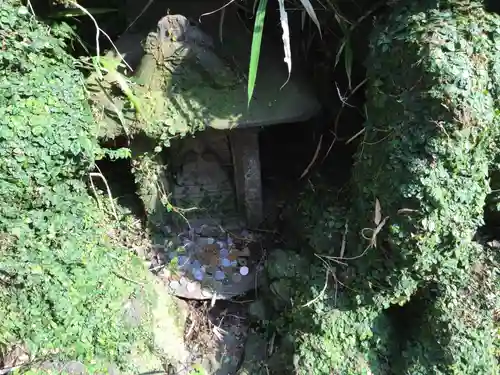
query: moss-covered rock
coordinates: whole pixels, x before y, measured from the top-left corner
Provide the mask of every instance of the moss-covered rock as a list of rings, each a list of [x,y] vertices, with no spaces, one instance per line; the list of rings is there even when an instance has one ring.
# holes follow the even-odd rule
[[[393,371],[398,373],[447,375],[476,374],[498,374],[498,361],[495,357],[494,346],[495,337],[494,328],[490,307],[485,304],[482,296],[471,295],[471,289],[461,291],[460,296],[439,289],[432,295],[418,302],[425,306],[421,314],[421,321],[414,321],[416,334],[404,345],[401,358],[394,363]]]
[[[286,311],[287,322],[302,333],[297,345],[301,366],[326,375],[332,368],[340,373],[356,374],[362,371],[354,359],[362,352],[361,358],[388,358],[371,367],[371,372],[404,374],[497,374],[498,362],[495,358],[495,334],[492,317],[495,304],[485,300],[499,300],[498,288],[484,288],[489,278],[498,283],[498,265],[490,261],[483,245],[476,242],[476,232],[483,225],[484,205],[491,188],[489,178],[498,151],[499,117],[500,16],[484,11],[483,1],[427,1],[399,1],[386,18],[382,17],[372,33],[369,57],[367,63],[368,86],[366,107],[367,119],[354,166],[350,192],[351,208],[346,216],[332,198],[303,199],[308,242],[317,253],[338,257],[330,261],[330,267],[354,270],[351,277],[342,280],[346,285],[337,304],[315,305],[316,311],[308,313],[298,308]],[[373,335],[372,340],[364,341],[356,333],[360,327],[367,332],[387,316],[395,323],[392,311],[400,305],[407,309],[408,300],[420,312],[413,322],[415,329],[408,336],[399,327],[394,330],[387,327]],[[489,270],[479,282],[474,276],[477,266]],[[339,258],[344,233],[348,233],[343,259]],[[311,334],[303,334],[313,322],[321,322]],[[314,285],[314,280],[296,281],[295,286]]]
[[[329,374],[332,370],[342,374],[384,374],[388,367],[387,360],[390,348],[388,338],[392,330],[383,312],[376,307],[365,307],[353,308],[346,299],[344,293],[337,290],[330,273],[326,275],[326,269],[320,261],[315,262],[290,251],[276,250],[271,253],[268,260],[267,275],[271,282],[270,287],[273,300],[266,305],[273,306],[279,313],[269,321],[280,337],[278,350],[269,360],[268,366],[280,374],[296,371],[300,374]]]
[[[0,265],[0,355],[18,346],[28,353],[26,359],[56,363],[80,363],[90,373],[100,373],[112,363],[119,371],[131,371],[130,353],[139,342],[149,346],[153,324],[167,320],[160,328],[168,330],[170,348],[160,344],[167,341],[165,336],[155,339],[173,358],[173,343],[176,351],[180,350],[178,322],[173,322],[173,303],[161,302],[153,309],[150,298],[154,292],[148,271],[131,251],[113,240],[114,224],[92,199],[85,183],[94,162],[98,128],[92,116],[85,90],[82,74],[75,69],[75,60],[65,52],[64,35],[70,35],[63,26],[54,25],[50,28],[37,20],[20,1],[7,0],[0,6],[0,34],[4,48],[0,49]],[[151,311],[150,317],[136,324],[124,316],[125,305],[134,297],[146,311]],[[15,361],[11,363],[2,363],[1,367],[9,367]]]
[[[152,293],[148,298],[144,297],[139,300],[132,300],[128,312],[129,317],[137,319],[137,323],[149,326],[152,333],[151,342],[137,342],[130,354],[128,362],[140,373],[145,373],[157,371],[163,371],[166,366],[170,366],[180,374],[189,364],[189,353],[184,342],[184,330],[188,312],[186,303],[169,294],[164,284],[150,275],[147,279],[148,285],[152,286]]]
[[[420,299],[422,332],[411,339],[404,354],[405,364],[399,373],[480,374],[496,373],[498,365],[494,359],[492,319],[487,306],[466,290],[472,283],[471,277],[473,266],[485,262],[486,254],[483,246],[475,242],[476,232],[483,223],[483,208],[489,192],[489,169],[498,151],[499,119],[498,82],[497,67],[500,61],[500,16],[485,12],[482,1],[428,1],[402,2],[393,10],[391,15],[377,26],[372,34],[371,51],[367,64],[367,73],[370,80],[367,97],[367,119],[363,140],[358,151],[353,180],[353,193],[347,258],[351,258],[358,274],[348,285],[358,292],[349,294],[358,303],[386,308],[394,304],[404,305],[421,290],[439,289],[431,297]],[[472,318],[473,322],[467,321],[466,315]]]
[[[497,149],[495,142],[499,127],[497,90],[493,67],[500,61],[498,45],[500,17],[485,12],[480,1],[425,1],[421,2],[404,2],[393,11],[390,17],[375,29],[371,43],[371,52],[367,65],[367,73],[370,80],[367,97],[367,119],[364,138],[357,155],[353,183],[355,190],[351,217],[358,227],[352,227],[348,257],[364,254],[355,263],[362,277],[357,278],[356,287],[363,290],[362,301],[374,300],[386,307],[391,303],[405,303],[422,283],[446,280],[447,284],[462,285],[467,279],[467,271],[481,253],[481,247],[472,243],[475,232],[483,222],[483,206],[489,190],[488,168]]]

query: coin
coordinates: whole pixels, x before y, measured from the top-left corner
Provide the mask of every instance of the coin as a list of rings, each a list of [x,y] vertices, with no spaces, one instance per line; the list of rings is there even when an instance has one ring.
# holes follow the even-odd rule
[[[217,270],[215,273],[214,278],[219,281],[224,279],[225,277],[225,275],[223,271]]]
[[[194,275],[193,275],[196,280],[201,281],[202,281],[204,277],[204,273],[199,269],[198,269],[194,271]]]
[[[244,276],[248,275],[249,271],[248,267],[244,266],[240,268],[240,274]]]

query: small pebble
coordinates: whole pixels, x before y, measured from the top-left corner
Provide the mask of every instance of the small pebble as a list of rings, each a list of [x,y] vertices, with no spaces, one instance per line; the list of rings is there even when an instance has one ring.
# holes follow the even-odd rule
[[[226,249],[224,248],[219,251],[220,256],[226,258],[224,257],[228,257],[229,253],[230,252]]]
[[[220,281],[224,279],[225,277],[225,275],[223,271],[217,270],[219,271],[216,271],[214,276],[215,280]]]
[[[231,262],[230,260],[226,258],[222,258],[221,261],[221,265],[225,267],[227,267],[231,266]]]
[[[232,281],[236,283],[240,282],[242,280],[242,276],[238,273],[234,273],[232,276]]]
[[[200,270],[196,270],[194,273],[194,278],[199,281],[202,281],[204,276],[204,273]]]
[[[240,268],[240,274],[244,276],[248,275],[249,271],[248,267],[244,266]]]

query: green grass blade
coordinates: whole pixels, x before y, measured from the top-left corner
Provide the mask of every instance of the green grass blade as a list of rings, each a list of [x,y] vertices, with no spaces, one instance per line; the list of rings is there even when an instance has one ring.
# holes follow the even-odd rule
[[[86,16],[87,14],[81,10],[76,8],[74,9],[66,9],[57,11],[50,15],[51,18],[75,17]],[[92,14],[93,15],[110,13],[119,11],[117,10],[119,9],[111,8],[88,8],[88,13]]]
[[[344,35],[340,46],[336,56],[334,69],[339,62],[340,56],[343,52],[344,56],[344,61],[346,73],[348,81],[349,90],[352,90],[352,82],[351,78],[353,61],[353,52],[351,47],[350,40],[351,30],[348,24],[343,17],[336,13],[335,18],[341,28]]]
[[[267,3],[268,0],[259,0],[259,4],[257,10],[253,33],[250,60],[248,82],[248,87],[247,91],[248,99],[248,105],[249,107],[252,98],[256,80],[260,54],[263,32],[264,23]]]

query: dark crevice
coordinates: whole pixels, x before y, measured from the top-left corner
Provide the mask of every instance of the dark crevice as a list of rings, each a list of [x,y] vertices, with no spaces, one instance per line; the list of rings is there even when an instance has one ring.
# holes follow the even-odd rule
[[[486,11],[498,14],[500,14],[500,2],[497,0],[485,0],[485,3]]]
[[[144,207],[138,195],[134,177],[132,173],[131,160],[129,159],[122,159],[110,160],[109,158],[105,158],[96,162],[97,169],[105,177],[110,189],[112,195],[119,205],[130,211],[130,213],[139,218],[145,220],[144,213]],[[105,197],[107,197],[107,191],[105,183],[99,178],[94,178],[94,185],[103,192]]]
[[[437,296],[436,294],[438,289],[437,285],[430,285],[425,288],[419,289],[404,306],[393,305],[388,308],[384,312],[389,319],[393,333],[391,341],[391,351],[392,355],[390,359],[392,375],[399,375],[407,372],[408,363],[420,360],[414,355],[418,355],[419,351],[413,346],[422,341],[421,336],[432,337],[433,333],[427,330],[428,323],[425,319],[429,314],[429,309],[432,302]],[[436,345],[435,351],[431,351],[436,358],[443,358],[440,351],[440,347]],[[439,363],[434,364],[439,365]]]

